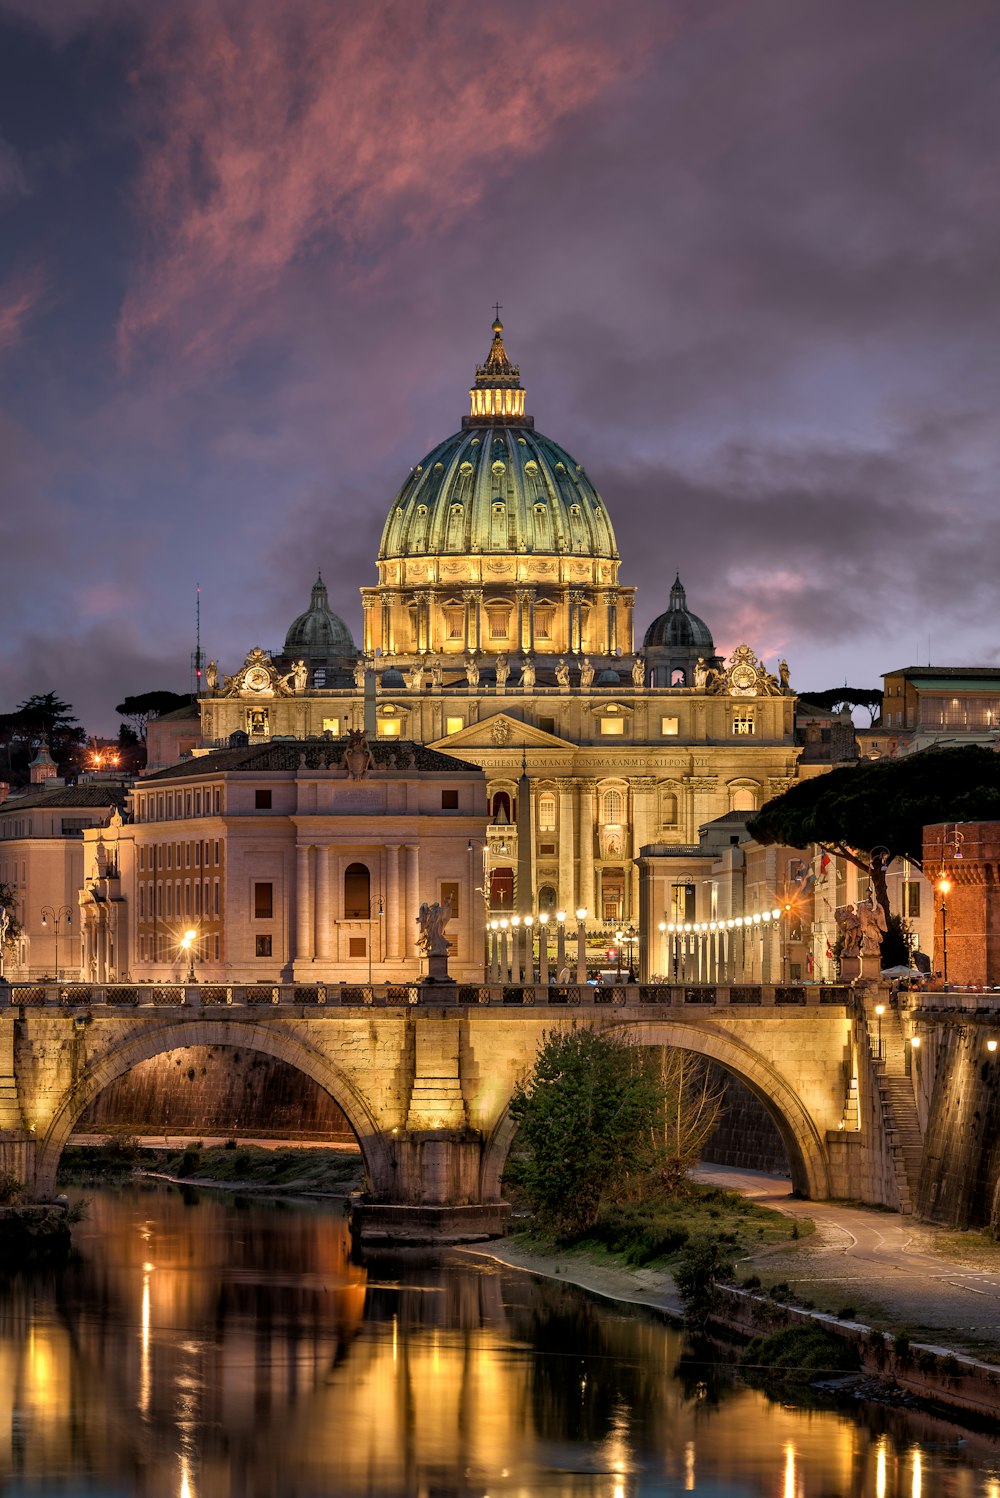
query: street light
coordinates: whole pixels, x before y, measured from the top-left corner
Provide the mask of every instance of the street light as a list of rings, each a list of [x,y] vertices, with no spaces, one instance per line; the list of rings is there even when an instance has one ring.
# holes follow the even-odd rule
[[[951,882],[943,875],[938,881],[937,888],[941,896],[942,930],[942,975],[943,981],[946,985],[948,981],[947,946],[947,908],[946,899],[951,887]]]
[[[628,978],[629,982],[635,982],[634,961],[634,948],[638,938],[634,926],[630,926],[625,934],[624,939],[628,948]]]
[[[63,920],[68,928],[72,926],[72,912],[71,907],[65,905],[58,907],[44,904],[41,908],[41,924],[43,928],[47,929],[50,919],[54,928],[56,981],[60,982],[61,976],[59,961],[59,934]]]
[[[534,963],[533,936],[534,916],[530,913],[523,916],[523,923],[525,930],[525,981],[529,983],[534,982]]]
[[[189,985],[197,982],[194,966],[194,946],[197,939],[197,932],[193,929],[188,929],[180,940],[180,948],[187,953],[189,963],[186,981]]]
[[[557,980],[561,982],[561,977],[566,965],[565,939],[567,930],[565,926],[567,914],[564,909],[557,909],[556,914],[557,928],[557,957],[556,962]]]
[[[539,979],[540,983],[547,986],[549,982],[548,926],[550,916],[548,911],[541,911],[538,916],[539,970]]]
[[[621,947],[624,933],[620,930],[616,930],[615,936],[617,955],[617,961],[616,980],[620,982],[621,974]]]

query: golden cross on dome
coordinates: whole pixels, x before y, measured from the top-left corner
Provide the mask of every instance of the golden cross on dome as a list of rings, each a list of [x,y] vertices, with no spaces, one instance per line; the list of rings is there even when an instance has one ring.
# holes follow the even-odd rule
[[[495,308],[496,320],[499,321],[502,305],[498,301],[494,304]]]

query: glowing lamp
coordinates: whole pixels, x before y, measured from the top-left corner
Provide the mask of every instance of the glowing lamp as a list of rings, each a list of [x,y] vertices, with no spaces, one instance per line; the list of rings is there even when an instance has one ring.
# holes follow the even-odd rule
[[[576,909],[576,917],[578,921],[582,922],[586,920],[588,913],[587,908],[581,907]]]
[[[998,1045],[997,1039],[989,1039],[986,1043],[988,1051],[992,1053],[996,1052]]]

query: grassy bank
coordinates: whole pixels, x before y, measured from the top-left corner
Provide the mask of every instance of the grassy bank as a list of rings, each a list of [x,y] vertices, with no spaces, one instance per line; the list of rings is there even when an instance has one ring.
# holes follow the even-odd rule
[[[97,1146],[70,1146],[64,1151],[59,1171],[59,1186],[104,1185],[124,1182],[137,1172],[162,1174],[184,1180],[279,1191],[290,1194],[321,1194],[346,1195],[361,1184],[362,1170],[360,1155],[335,1148],[312,1148],[305,1150],[291,1146],[272,1149],[230,1141],[220,1146],[189,1145],[179,1149],[145,1148],[132,1139],[114,1137]]]
[[[735,1258],[810,1235],[814,1228],[810,1219],[791,1220],[787,1214],[760,1206],[736,1192],[694,1184],[686,1195],[657,1202],[631,1205],[604,1212],[591,1230],[573,1239],[553,1239],[528,1220],[511,1236],[533,1252],[581,1255],[596,1263],[668,1270],[680,1259],[691,1240],[715,1240]]]

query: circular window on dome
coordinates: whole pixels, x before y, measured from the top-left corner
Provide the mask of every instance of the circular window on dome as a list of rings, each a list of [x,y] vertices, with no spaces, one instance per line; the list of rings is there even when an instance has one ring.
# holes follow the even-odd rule
[[[440,461],[434,465],[433,471],[436,473],[443,471],[443,465]]]
[[[424,505],[419,505],[416,511],[417,515],[421,517],[426,516],[427,512],[427,507]]]
[[[529,460],[524,464],[524,469],[526,473],[534,474],[538,472],[538,464],[533,460]]]
[[[565,473],[565,465],[560,461],[555,464],[555,471],[559,473]]]
[[[506,465],[503,461],[497,460],[492,465],[492,472],[498,475],[506,472]]]
[[[470,442],[470,446],[476,446],[480,445],[480,438],[477,437],[473,437]]]
[[[463,474],[470,474],[473,470],[473,466],[470,462],[466,461],[460,464],[459,472]]]

